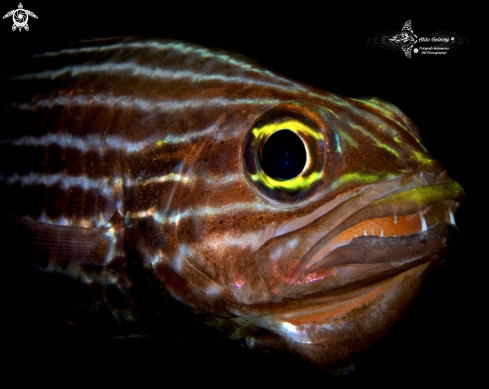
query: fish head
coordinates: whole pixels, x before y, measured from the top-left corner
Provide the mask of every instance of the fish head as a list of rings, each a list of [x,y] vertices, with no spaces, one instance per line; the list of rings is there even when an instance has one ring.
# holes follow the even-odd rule
[[[342,342],[343,361],[365,349],[396,322],[412,300],[428,270],[437,265],[445,253],[449,242],[460,238],[452,216],[465,196],[462,188],[448,176],[439,162],[434,159],[422,145],[417,128],[404,113],[391,104],[374,98],[332,100],[328,98],[309,102],[285,101],[258,112],[229,114],[220,118],[220,129],[196,146],[190,166],[181,168],[181,177],[168,203],[169,209],[160,232],[152,239],[151,266],[163,285],[176,299],[209,316],[214,325],[233,329],[228,336],[242,338],[257,347],[273,334],[277,346],[285,344],[320,366],[339,360],[334,347]]]
[[[368,348],[398,321],[416,294],[426,273],[441,261],[452,242],[461,238],[452,216],[465,197],[463,189],[447,175],[442,165],[427,151],[413,122],[397,107],[378,98],[350,99],[311,89],[302,100],[284,98],[264,105],[242,106],[212,115],[208,112],[180,118],[188,127],[199,128],[202,136],[189,142],[184,155],[175,148],[174,185],[161,192],[141,190],[128,197],[128,204],[146,199],[150,205],[142,216],[126,214],[126,229],[131,241],[164,288],[178,301],[207,317],[208,322],[233,339],[241,339],[254,348],[291,350],[317,365],[330,369],[347,366],[357,354]],[[158,160],[158,148],[165,140],[156,142],[149,160]]]

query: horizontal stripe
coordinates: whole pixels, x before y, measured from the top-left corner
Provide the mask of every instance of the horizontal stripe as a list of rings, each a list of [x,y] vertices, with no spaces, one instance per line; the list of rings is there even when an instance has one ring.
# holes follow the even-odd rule
[[[281,100],[274,98],[233,98],[217,97],[207,98],[195,97],[191,98],[187,97],[179,99],[173,97],[167,99],[149,100],[138,97],[126,96],[109,97],[99,94],[80,94],[76,95],[59,95],[52,98],[41,98],[33,103],[24,102],[20,103],[16,102],[10,104],[15,109],[29,111],[36,111],[42,108],[52,108],[56,106],[69,106],[73,105],[82,107],[95,106],[101,106],[109,108],[115,107],[147,113],[168,113],[177,110],[183,110],[188,111],[206,109],[213,109],[225,107],[232,107],[245,106],[250,109],[259,106],[278,104]]]
[[[68,74],[73,78],[86,74],[95,74],[122,75],[125,77],[135,77],[141,80],[149,79],[159,81],[168,81],[172,83],[179,83],[186,81],[193,86],[197,83],[216,82],[224,86],[229,83],[234,87],[241,85],[246,86],[256,86],[262,88],[262,92],[267,88],[275,91],[285,91],[291,93],[300,93],[304,92],[304,88],[299,85],[290,82],[285,86],[276,85],[276,80],[272,79],[268,82],[262,81],[247,77],[243,73],[236,76],[224,76],[221,74],[208,74],[179,69],[175,70],[168,70],[153,66],[145,66],[134,62],[122,63],[110,62],[108,63],[85,65],[71,65],[55,70],[47,70],[36,73],[29,73],[7,79],[4,81],[23,81],[39,79],[46,79],[53,80],[57,78]]]
[[[262,98],[250,99],[246,98],[230,99],[219,97],[207,99],[183,99],[179,101],[175,99],[170,99],[166,101],[159,100],[155,101],[125,96],[112,97],[88,95],[60,95],[53,98],[43,98],[33,103],[11,103],[14,109],[34,112],[42,108],[51,109],[56,106],[70,107],[74,106],[85,107],[94,107],[99,106],[108,109],[118,108],[157,115],[158,113],[167,114],[176,110],[181,110],[189,113],[193,110],[206,110],[207,114],[213,109],[221,111],[223,107],[237,109],[242,106],[251,109],[262,106],[276,105],[280,101],[276,99]],[[106,147],[124,151],[128,153],[136,153],[160,140],[169,145],[183,143],[203,137],[220,130],[219,123],[215,123],[211,127],[192,132],[187,132],[183,135],[172,134],[169,129],[165,129],[165,135],[163,139],[159,134],[155,134],[141,141],[133,142],[119,136],[108,135],[88,135],[84,139],[68,134],[47,134],[40,138],[36,138],[28,136],[12,142],[13,145],[33,145],[46,146],[50,144],[57,144],[61,147],[75,147],[82,151],[95,151],[102,152]],[[232,133],[228,132],[219,136],[219,139],[232,139],[241,134],[237,131]]]
[[[21,217],[38,222],[60,226],[71,226],[87,228],[111,228],[109,221],[112,215],[106,215],[99,213],[98,215],[87,218],[82,217],[74,218],[62,216],[53,218],[47,215],[47,214],[44,210],[38,217],[34,218],[27,215]]]
[[[198,243],[192,243],[200,248],[200,252],[202,252],[204,247],[208,247],[216,251],[224,251],[232,247],[237,248],[238,247],[242,249],[250,248],[255,250],[262,246],[264,242],[270,238],[269,236],[263,236],[262,231],[253,230],[252,232],[234,231],[221,231],[215,234],[211,234],[206,237],[205,241]]]
[[[8,185],[19,183],[21,186],[38,185],[51,186],[58,185],[61,189],[68,190],[74,187],[79,187],[84,190],[99,189],[105,196],[112,196],[117,188],[122,188],[122,178],[102,179],[95,179],[84,176],[75,177],[63,173],[51,174],[40,174],[32,172],[27,175],[19,175],[16,173],[8,177],[4,177],[0,174],[0,181],[4,182]]]
[[[166,224],[178,224],[181,219],[188,218],[192,218],[211,217],[221,215],[240,213],[244,211],[249,211],[250,214],[255,214],[258,212],[262,212],[274,214],[278,212],[290,212],[294,210],[281,208],[275,209],[271,209],[267,205],[255,202],[237,202],[233,204],[229,204],[217,207],[203,206],[195,206],[182,212],[173,212],[168,216],[166,216],[166,212],[162,212],[155,207],[156,206],[147,209],[135,212],[127,212],[126,214],[128,219],[138,219],[151,218],[157,223],[161,225]]]
[[[285,78],[278,76],[267,70],[259,68],[255,64],[249,63],[243,60],[237,60],[232,54],[230,55],[218,50],[213,50],[181,42],[177,42],[161,43],[156,40],[151,42],[124,42],[107,45],[101,45],[70,49],[65,49],[55,52],[48,52],[34,55],[33,57],[56,57],[62,55],[76,55],[84,53],[93,53],[122,50],[123,51],[133,51],[130,49],[146,49],[148,52],[155,51],[160,55],[170,52],[176,56],[184,56],[191,54],[195,56],[195,59],[209,58],[216,62],[223,64],[230,65],[261,76],[267,75],[273,77],[275,82],[279,81],[286,85],[292,85],[291,81]]]
[[[117,190],[121,189],[123,181],[122,177],[102,178],[98,179],[85,176],[74,176],[64,173],[46,174],[31,172],[26,175],[15,174],[5,177],[0,174],[0,182],[4,182],[8,185],[12,185],[18,183],[23,186],[36,185],[41,185],[50,186],[57,185],[62,189],[67,190],[74,187],[79,187],[85,190],[96,189],[100,189],[106,196]],[[142,187],[148,185],[152,185],[169,182],[176,182],[184,184],[196,183],[200,180],[202,184],[207,184],[212,185],[212,188],[221,188],[234,183],[242,176],[239,174],[231,174],[224,177],[217,177],[210,175],[204,177],[200,177],[193,174],[182,175],[181,172],[183,165],[179,164],[180,167],[176,166],[175,171],[170,173],[145,179],[140,178],[130,179],[127,176],[124,180],[124,186],[129,187]]]
[[[130,142],[125,138],[118,136],[91,134],[84,137],[76,136],[65,133],[50,133],[37,137],[28,135],[14,140],[2,140],[0,144],[10,144],[14,146],[48,147],[54,145],[56,145],[63,149],[73,148],[85,153],[90,152],[97,152],[101,154],[111,149],[122,151],[128,154],[139,152],[145,148],[153,146],[157,140],[155,136],[150,140],[144,140],[136,142]]]

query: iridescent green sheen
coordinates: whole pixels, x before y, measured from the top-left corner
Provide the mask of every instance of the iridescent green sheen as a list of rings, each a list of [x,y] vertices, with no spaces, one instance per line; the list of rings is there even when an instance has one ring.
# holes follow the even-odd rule
[[[432,159],[428,158],[427,159],[424,155],[417,151],[413,151],[414,156],[410,157],[412,158],[416,158],[419,163],[422,164],[430,166],[434,164],[434,162]]]
[[[332,184],[331,187],[335,189],[339,188],[345,185],[351,184],[352,182],[362,184],[369,184],[385,180],[387,178],[394,177],[394,175],[390,173],[386,173],[368,174],[357,172],[348,173],[343,175]]]
[[[370,133],[372,132],[355,124],[351,123],[350,122],[350,127],[352,128],[360,131],[366,136],[374,142],[377,146],[382,148],[395,155],[397,157],[395,158],[400,158],[400,154],[395,150],[384,143],[379,141],[375,136]]]
[[[347,133],[343,131],[342,132],[340,127],[339,129],[339,135],[341,139],[350,145],[356,148],[358,148],[358,143],[352,136]]]
[[[371,205],[372,207],[379,206],[379,207],[387,203],[408,204],[414,202],[421,209],[437,203],[449,198],[456,202],[465,200],[466,195],[461,185],[457,182],[449,182],[436,185],[430,185],[414,188],[410,190],[375,201]]]

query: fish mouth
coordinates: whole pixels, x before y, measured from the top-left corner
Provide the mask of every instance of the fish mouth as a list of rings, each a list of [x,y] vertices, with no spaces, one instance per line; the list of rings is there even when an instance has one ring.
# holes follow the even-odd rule
[[[257,311],[249,312],[250,316],[262,315],[266,311],[287,318],[298,316],[309,317],[314,321],[321,317],[321,312],[331,311],[336,305],[345,307],[351,305],[351,309],[356,308],[356,304],[351,304],[350,300],[361,301],[363,305],[378,295],[370,293],[372,288],[380,287],[386,282],[413,269],[430,263],[434,266],[443,260],[447,253],[463,236],[459,229],[452,222],[445,221],[429,226],[426,222],[426,229],[410,235],[388,236],[372,235],[354,237],[348,244],[339,245],[307,269],[304,274],[287,292],[286,297],[277,303],[258,304],[254,307],[263,306]],[[443,203],[429,209],[424,216],[425,220],[435,220],[434,215],[442,212],[449,207]],[[422,223],[420,215],[408,215],[406,220],[416,225],[416,217]],[[325,251],[335,244],[336,239],[325,247]],[[350,233],[361,227],[360,223]],[[450,217],[449,210],[446,214]],[[317,317],[313,318],[317,312]]]
[[[338,222],[303,255],[286,277],[282,277],[284,288],[274,290],[269,281],[271,277],[265,280],[269,289],[272,304],[268,304],[269,314],[287,317],[299,317],[308,318],[313,321],[324,316],[321,312],[329,312],[337,303],[344,308],[350,305],[353,310],[356,306],[352,301],[361,301],[361,306],[377,296],[370,289],[394,279],[414,268],[423,268],[429,264],[430,268],[443,259],[451,245],[459,241],[462,235],[456,226],[454,215],[458,207],[465,199],[465,193],[459,184],[451,180],[447,181],[413,187],[404,191],[399,191],[379,198]],[[293,236],[297,230],[290,234],[289,241]],[[269,272],[273,277],[278,272]],[[365,300],[365,296],[371,296]]]
[[[301,277],[287,292],[285,297],[279,302],[256,306],[244,315],[244,321],[301,344],[321,344],[335,333],[340,333],[350,326],[355,327],[356,323],[368,320],[370,324],[361,331],[363,338],[387,331],[401,316],[416,294],[426,273],[440,263],[452,246],[463,237],[456,225],[453,214],[457,203],[452,200],[445,200],[414,214],[369,219],[358,223],[340,233],[322,248]],[[365,235],[367,225],[372,233]],[[363,235],[358,236],[358,232],[363,230]]]
[[[442,200],[434,203],[423,198],[424,206],[416,213],[398,214],[400,204],[396,205],[386,196],[383,207],[378,203],[365,210],[362,217],[353,215],[331,231],[332,235],[308,252],[308,262],[302,275],[286,292],[279,303],[270,302],[260,307],[252,307],[240,317],[233,320],[248,332],[247,344],[258,349],[261,344],[270,344],[270,338],[277,339],[277,343],[322,368],[337,369],[336,363],[346,366],[392,328],[402,316],[416,295],[426,274],[439,264],[451,246],[461,238],[461,233],[456,226],[453,214],[463,196],[463,191],[458,195],[446,197]],[[375,218],[363,217],[375,213],[383,215]],[[249,328],[259,328],[255,332]]]
[[[381,277],[384,273],[389,276],[397,274],[425,262],[439,259],[446,253],[448,244],[459,240],[461,234],[455,223],[453,208],[458,207],[457,203],[451,200],[447,200],[428,207],[417,213],[399,216],[391,216],[365,220],[356,224],[337,235],[332,240],[320,247],[308,263],[304,275],[287,292],[287,296],[292,297],[304,292],[303,286],[308,285],[308,293],[318,290],[334,289],[336,284],[340,284],[344,287],[371,278]],[[337,279],[332,283],[332,277]],[[334,284],[329,289],[328,284]]]

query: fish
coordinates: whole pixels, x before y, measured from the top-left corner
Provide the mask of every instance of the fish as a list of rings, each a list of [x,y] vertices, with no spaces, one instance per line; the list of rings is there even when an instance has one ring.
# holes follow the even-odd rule
[[[351,371],[362,355],[397,323],[413,300],[427,274],[439,265],[462,237],[453,216],[466,197],[463,189],[426,150],[416,125],[400,108],[377,97],[348,98],[291,80],[241,55],[174,40],[131,37],[87,40],[33,55],[25,70],[3,80],[1,119],[4,127],[0,141],[3,243],[14,246],[15,265],[43,280],[35,284],[34,292],[72,301],[73,308],[56,311],[65,321],[83,326],[97,316],[112,323],[115,334],[158,331],[154,323],[181,323],[179,317],[213,329],[221,336],[238,342],[251,349],[289,354],[326,371],[341,374]]]

